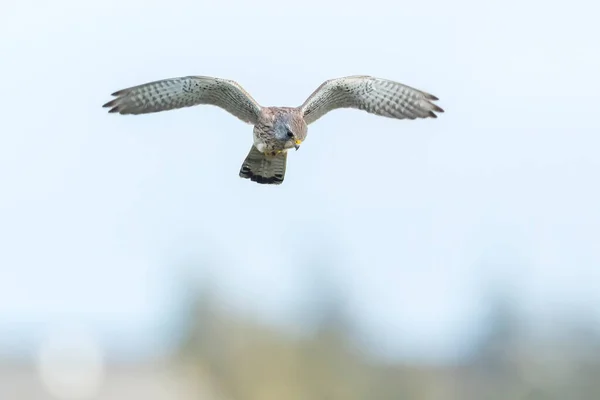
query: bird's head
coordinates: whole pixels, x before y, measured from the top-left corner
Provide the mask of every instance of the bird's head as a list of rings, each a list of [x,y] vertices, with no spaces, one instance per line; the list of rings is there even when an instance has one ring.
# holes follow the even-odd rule
[[[275,138],[282,143],[284,149],[289,149],[294,148],[298,150],[301,144],[305,139],[307,131],[307,126],[301,114],[293,112],[283,113],[277,117],[273,126]]]

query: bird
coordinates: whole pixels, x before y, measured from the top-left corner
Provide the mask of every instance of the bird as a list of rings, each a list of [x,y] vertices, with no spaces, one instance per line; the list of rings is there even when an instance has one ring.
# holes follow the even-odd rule
[[[199,105],[210,105],[219,107],[247,124],[253,125],[253,143],[239,171],[239,177],[261,184],[278,185],[283,183],[286,171],[288,151],[292,149],[298,150],[306,138],[308,126],[333,110],[344,108],[362,110],[373,115],[402,120],[437,118],[436,113],[444,113],[443,109],[434,103],[439,98],[429,93],[392,80],[365,75],[352,75],[324,81],[299,107],[272,107],[262,106],[235,80],[206,76],[185,76],[158,80],[112,92],[113,99],[103,105],[109,112],[124,115],[134,115],[160,112]]]

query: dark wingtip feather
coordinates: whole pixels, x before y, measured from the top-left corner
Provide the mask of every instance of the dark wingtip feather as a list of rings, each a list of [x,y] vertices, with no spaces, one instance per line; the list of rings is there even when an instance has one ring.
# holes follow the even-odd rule
[[[439,100],[439,98],[429,93],[425,92],[424,91],[425,98],[429,100],[433,100],[434,101]]]
[[[436,114],[432,111],[429,111],[428,115],[430,116],[428,117],[434,118],[438,118]]]
[[[440,107],[434,104],[432,104],[432,107],[434,111],[442,113],[445,111]]]
[[[120,96],[124,94],[130,89],[122,89],[120,90],[119,90],[111,94],[111,96]]]
[[[118,99],[114,99],[106,103],[101,107],[106,108],[110,108],[109,113],[123,113],[121,108],[119,104],[118,103]]]
[[[114,100],[112,100],[102,105],[103,108],[107,108],[112,107],[115,105],[116,101],[116,99]]]

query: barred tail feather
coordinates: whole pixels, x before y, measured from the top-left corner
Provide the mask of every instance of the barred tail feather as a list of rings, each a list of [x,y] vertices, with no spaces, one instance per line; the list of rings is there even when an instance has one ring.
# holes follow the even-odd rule
[[[287,158],[287,152],[283,152],[275,156],[267,156],[259,151],[255,146],[252,146],[240,169],[239,176],[261,184],[273,184],[278,185],[282,183],[285,175]]]

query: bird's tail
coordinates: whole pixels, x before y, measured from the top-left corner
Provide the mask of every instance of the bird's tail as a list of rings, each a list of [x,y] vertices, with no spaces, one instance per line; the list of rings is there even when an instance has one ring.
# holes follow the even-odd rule
[[[275,156],[267,156],[259,151],[255,146],[252,146],[240,169],[239,176],[261,184],[275,184],[277,185],[282,183],[285,175],[287,158],[287,152],[283,152]]]

